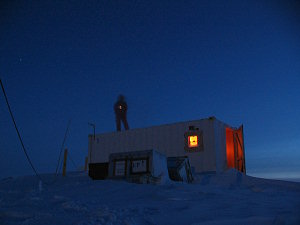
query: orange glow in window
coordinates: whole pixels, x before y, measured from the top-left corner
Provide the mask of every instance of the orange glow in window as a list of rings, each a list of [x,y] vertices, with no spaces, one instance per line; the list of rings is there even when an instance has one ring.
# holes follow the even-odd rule
[[[198,147],[198,136],[196,135],[194,136],[188,136],[188,147]]]

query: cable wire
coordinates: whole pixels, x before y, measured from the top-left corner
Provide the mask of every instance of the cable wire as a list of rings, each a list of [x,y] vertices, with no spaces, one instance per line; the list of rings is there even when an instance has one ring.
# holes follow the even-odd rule
[[[4,95],[8,109],[10,113],[11,118],[14,124],[14,126],[18,136],[20,142],[23,150],[28,161],[35,174],[38,178],[38,179],[42,181],[41,177],[38,173],[33,164],[27,152],[22,139],[19,131],[14,118],[7,96],[2,82],[0,78],[0,82],[2,90],[2,91]]]
[[[71,122],[71,120],[68,121],[68,123],[67,128],[65,132],[63,141],[62,143],[60,152],[56,168],[54,180],[50,182],[46,182],[42,179],[40,174],[38,173],[31,160],[24,145],[23,141],[14,118],[8,99],[5,91],[4,86],[1,79],[0,80],[1,87],[4,95],[7,106],[12,120],[16,131],[23,150],[28,161],[35,174],[39,180],[48,185],[54,184],[56,182],[58,173],[62,166],[63,162],[60,163],[61,159],[61,155],[64,148],[64,146],[67,136]],[[69,154],[69,157],[75,168],[77,167],[76,164]]]
[[[57,176],[59,167],[59,164],[61,159],[61,155],[64,148],[64,146],[66,139],[69,129],[71,122],[71,120],[69,120],[68,123],[67,128],[65,132],[64,138],[62,143],[60,152],[57,164],[55,175]]]
[[[76,170],[78,169],[78,166],[77,165],[72,158],[69,152],[68,155],[68,156]]]

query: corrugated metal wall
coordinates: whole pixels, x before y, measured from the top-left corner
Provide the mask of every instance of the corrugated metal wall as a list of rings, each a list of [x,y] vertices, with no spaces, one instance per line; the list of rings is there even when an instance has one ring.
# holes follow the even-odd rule
[[[100,134],[96,135],[95,142],[92,135],[89,136],[89,162],[92,163],[108,162],[110,153],[155,149],[166,155],[167,157],[174,156],[188,156],[192,167],[194,167],[196,172],[211,171],[216,171],[216,161],[218,158],[218,162],[226,161],[226,149],[225,138],[222,138],[225,131],[225,124],[218,121],[218,126],[214,125],[217,119],[204,119],[202,120],[192,121],[145,128],[135,129],[125,131]],[[204,132],[203,133],[204,150],[199,152],[186,152],[184,149],[184,133],[189,131],[189,126],[193,126]],[[219,155],[217,158],[216,154],[216,148]],[[220,169],[224,167],[219,165]],[[215,131],[216,128],[220,131]]]

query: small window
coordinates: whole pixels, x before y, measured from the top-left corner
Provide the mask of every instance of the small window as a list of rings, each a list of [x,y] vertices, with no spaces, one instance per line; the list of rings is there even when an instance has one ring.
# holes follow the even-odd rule
[[[188,146],[191,148],[200,146],[198,144],[198,136],[196,135],[192,135],[194,136],[188,136]]]
[[[194,131],[189,131],[185,132],[184,137],[184,143],[185,141],[184,147],[185,151],[190,152],[197,152],[202,151],[204,150],[203,137],[203,131],[199,130],[192,130]]]

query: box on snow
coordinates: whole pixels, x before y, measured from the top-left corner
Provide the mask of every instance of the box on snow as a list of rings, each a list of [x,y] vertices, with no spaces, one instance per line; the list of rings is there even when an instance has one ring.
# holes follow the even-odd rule
[[[167,179],[169,179],[166,156],[157,151],[152,149],[152,150],[137,151],[129,152],[112,153],[109,157],[109,178],[118,179],[124,179],[128,180],[132,182],[141,183],[159,183],[163,182]]]

